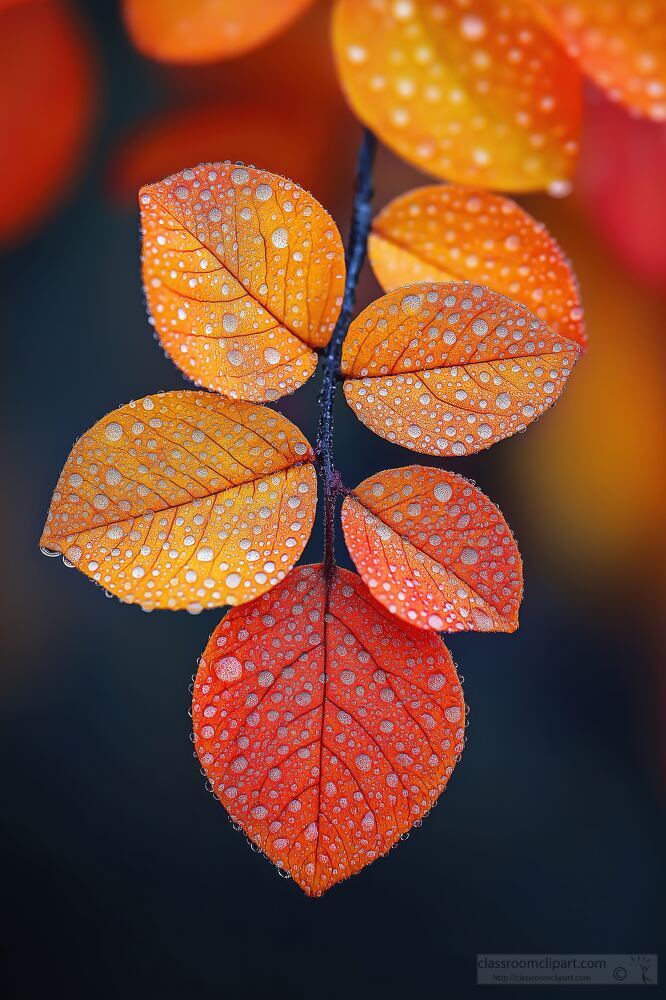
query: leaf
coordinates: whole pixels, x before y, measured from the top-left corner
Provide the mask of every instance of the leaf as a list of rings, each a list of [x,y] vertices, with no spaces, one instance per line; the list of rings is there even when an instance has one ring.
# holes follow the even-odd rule
[[[663,0],[533,0],[536,10],[546,27],[553,31],[582,69],[587,74],[614,99],[634,111],[660,122],[666,121],[666,13]]]
[[[135,45],[144,54],[158,60],[182,63],[198,63],[233,57],[259,46],[284,29],[312,4],[311,0],[252,0],[144,0],[124,0],[123,9],[126,27]]]
[[[343,87],[354,111],[392,149],[419,168],[435,176],[484,187],[512,190],[529,190],[557,186],[573,172],[581,117],[581,72],[547,31],[540,27],[524,0],[472,0],[463,6],[427,0],[338,0],[334,21],[334,46]]]
[[[553,331],[585,347],[586,341],[579,289],[572,268],[557,243],[543,226],[510,199],[484,191],[455,185],[436,185],[417,189],[400,196],[384,208],[374,220],[369,243],[369,256],[376,276],[386,291],[418,281],[447,281],[465,279],[480,283],[524,304],[549,325]]]
[[[0,3],[0,214],[0,247],[15,243],[34,230],[55,207],[78,174],[88,141],[96,102],[96,86],[93,58],[88,37],[69,5],[56,0],[26,0],[10,3]]]
[[[227,614],[213,634],[202,659],[194,686],[193,714],[196,751],[214,790],[233,819],[279,868],[289,873],[309,896],[317,896],[386,853],[433,806],[448,781],[463,746],[465,712],[462,691],[449,653],[440,638],[400,623],[372,599],[357,575],[336,567],[328,584],[321,565],[297,567],[280,585],[262,599]]]
[[[297,561],[311,532],[316,502],[316,481],[312,450],[298,429],[279,413],[263,407],[229,401],[204,392],[178,391],[149,396],[109,413],[78,440],[68,458],[55,491],[40,544],[46,549],[63,553],[67,560],[126,603],[136,603],[144,607],[194,610],[248,602],[279,582]]]
[[[257,401],[274,400],[299,388],[315,370],[318,358],[313,348],[327,344],[340,310],[345,277],[343,246],[335,223],[314,198],[293,182],[262,170],[228,163],[203,165],[177,173],[163,181],[140,189],[143,234],[143,279],[149,309],[164,349],[190,378],[229,397]]]
[[[443,470],[415,465],[410,467],[381,472],[365,480],[343,501],[342,521],[346,542],[356,567],[375,598],[392,613],[418,628],[449,632],[470,630],[512,632],[518,627],[518,611],[522,594],[522,564],[516,543],[498,508],[468,480]]]
[[[429,454],[459,456],[479,451],[525,428],[557,400],[580,353],[578,346],[551,332],[546,325],[523,306],[491,290],[467,283],[421,283],[394,290],[372,303],[352,322],[344,342],[341,367],[347,401],[364,423],[377,434],[404,447]]]

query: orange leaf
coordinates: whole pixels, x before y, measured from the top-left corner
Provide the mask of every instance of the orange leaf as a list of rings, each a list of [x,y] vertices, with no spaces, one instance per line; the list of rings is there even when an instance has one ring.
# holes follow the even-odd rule
[[[559,184],[573,172],[581,117],[581,79],[579,70],[551,35],[536,22],[531,8],[522,0],[472,0],[464,6],[451,0],[338,0],[334,22],[334,44],[342,83],[352,108],[389,146],[419,168],[436,176],[485,187],[513,190],[532,190]]]
[[[343,346],[342,369],[346,399],[360,418],[374,432],[405,447],[428,454],[461,456],[481,450],[525,428],[557,400],[580,353],[578,346],[552,333],[549,328],[526,308],[489,289],[467,283],[421,283],[394,290],[372,303],[351,324]]]
[[[311,0],[196,0],[124,0],[123,10],[127,29],[135,44],[142,53],[155,59],[169,62],[188,63],[206,62],[233,57],[259,46],[284,29],[311,4]]]
[[[345,278],[344,254],[340,236],[333,220],[315,199],[293,182],[262,170],[218,163],[191,168],[140,190],[143,231],[143,279],[149,310],[165,350],[190,378],[229,397],[258,401],[272,400],[298,389],[315,371],[317,356],[313,348],[327,344],[339,313]]]
[[[665,308],[658,298],[649,294],[613,259],[613,243],[608,232],[596,235],[573,198],[560,203],[544,198],[535,207],[570,252],[585,291],[590,334],[594,349],[590,364],[583,365],[568,390],[565,408],[507,456],[517,492],[534,518],[528,529],[534,559],[556,591],[572,602],[603,601],[609,607],[625,607],[627,567],[641,567],[632,577],[632,606],[661,608],[664,589],[663,527],[666,486],[666,356],[664,350]],[[609,157],[628,164],[631,159],[623,132],[606,147]],[[624,193],[613,189],[611,177],[597,179],[602,192],[628,206]],[[656,166],[645,161],[642,174],[637,162],[635,180],[658,183]],[[663,128],[644,119],[630,124],[658,131]],[[609,110],[631,122],[618,105]],[[629,334],[631,378],[627,376]],[[666,291],[666,268],[661,288]],[[627,227],[637,220],[626,217]],[[666,171],[666,156],[661,161]]]
[[[557,243],[543,226],[510,199],[484,191],[453,185],[437,185],[417,189],[400,196],[383,209],[374,220],[369,243],[369,255],[374,271],[386,291],[417,281],[445,281],[464,279],[475,281],[524,304],[549,325],[553,331],[584,346],[586,342],[579,290],[574,273]]]
[[[663,0],[533,0],[545,26],[553,31],[585,72],[615,100],[656,121],[666,121],[666,11]]]
[[[69,5],[56,0],[26,0],[10,3],[0,3],[0,196],[0,245],[6,245],[22,238],[49,214],[77,173],[88,139],[95,102],[95,79],[88,39]]]
[[[229,401],[204,392],[176,391],[145,397],[108,414],[77,441],[66,462],[55,491],[40,544],[46,549],[63,553],[66,559],[126,603],[136,603],[147,609],[160,608],[198,610],[251,600],[279,582],[298,560],[311,531],[316,501],[316,482],[312,450],[300,431],[279,413],[263,407]]]
[[[194,688],[193,713],[196,750],[214,790],[233,819],[279,868],[289,873],[309,896],[317,896],[384,854],[432,807],[448,781],[463,746],[465,712],[462,692],[451,657],[440,638],[402,624],[373,600],[357,575],[336,567],[328,584],[321,565],[299,567],[266,597],[227,614],[212,636],[200,664]]]
[[[512,632],[518,627],[518,610],[522,594],[522,562],[514,539],[500,511],[468,479],[434,468],[414,466],[379,473],[365,480],[345,499],[341,514],[346,543],[358,570],[374,596],[394,615],[420,628],[448,632],[470,630]]]

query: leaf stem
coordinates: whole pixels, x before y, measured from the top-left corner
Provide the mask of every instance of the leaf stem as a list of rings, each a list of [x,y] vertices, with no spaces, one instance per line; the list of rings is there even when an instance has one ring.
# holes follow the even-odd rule
[[[365,128],[357,160],[356,181],[350,232],[346,255],[346,278],[342,306],[336,325],[323,357],[323,373],[319,401],[321,412],[318,429],[316,449],[324,500],[324,566],[327,574],[334,566],[334,538],[336,497],[345,491],[333,458],[333,408],[337,384],[340,374],[340,362],[343,342],[352,318],[359,276],[366,258],[368,237],[371,223],[371,204],[374,193],[372,175],[377,143],[373,133]]]

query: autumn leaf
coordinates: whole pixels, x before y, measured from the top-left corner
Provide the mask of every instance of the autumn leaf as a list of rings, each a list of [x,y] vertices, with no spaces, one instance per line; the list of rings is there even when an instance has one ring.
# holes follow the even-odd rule
[[[88,37],[69,5],[56,0],[25,0],[9,3],[5,0],[0,6],[0,214],[0,246],[6,246],[22,238],[39,224],[53,209],[78,173],[90,133],[96,96],[95,75]]]
[[[419,628],[450,632],[467,630],[513,632],[518,627],[518,610],[522,594],[522,564],[516,543],[501,513],[482,492],[464,478],[436,468],[413,466],[379,473],[365,480],[345,499],[341,514],[346,543],[356,566],[373,595],[393,614]]]
[[[465,711],[462,692],[450,654],[439,637],[403,624],[374,601],[357,575],[335,567],[328,583],[322,565],[298,567],[268,595],[226,615],[210,639],[199,668],[193,693],[195,747],[214,791],[233,819],[274,864],[291,875],[307,894],[315,897],[386,853],[434,804],[449,778],[463,747]]]
[[[345,278],[344,253],[340,236],[333,220],[314,198],[291,181],[262,170],[226,163],[200,165],[141,189],[140,198],[143,232],[143,273],[145,293],[151,316],[165,350],[190,378],[229,397],[261,402],[274,399],[298,389],[314,371],[318,360],[314,348],[327,344],[339,313]]]
[[[279,413],[260,406],[232,402],[204,392],[176,391],[146,397],[109,413],[76,442],[59,477],[40,544],[48,551],[63,553],[67,560],[123,601],[144,607],[195,610],[250,601],[282,580],[300,556],[311,531],[316,503],[316,481],[312,450],[298,429]]]
[[[459,456],[476,452],[525,428],[557,400],[580,353],[580,347],[552,333],[546,325],[523,306],[494,291],[467,283],[421,283],[394,290],[372,303],[351,324],[343,346],[341,369],[347,401],[362,421],[377,434],[404,447],[429,454]]]
[[[237,56],[262,44],[281,31],[310,6],[313,0],[224,0],[124,0],[123,9],[127,29],[138,49],[146,55],[158,60],[182,63],[199,63]]]
[[[579,288],[572,268],[557,243],[544,227],[510,199],[485,191],[451,184],[423,187],[404,194],[387,205],[374,219],[369,240],[369,256],[374,272],[386,291],[418,281],[470,280],[489,287],[525,305],[549,325],[554,332],[585,347],[586,342]]]
[[[419,168],[435,176],[477,186],[511,190],[531,190],[556,186],[570,176],[574,168],[581,117],[581,78],[579,69],[549,32],[540,26],[524,0],[474,0],[463,7],[448,0],[338,0],[334,21],[334,45],[342,84],[353,110],[392,149]]]
[[[660,122],[666,121],[666,11],[663,0],[531,0],[545,26],[554,32],[584,72],[588,75],[614,99],[634,111]]]

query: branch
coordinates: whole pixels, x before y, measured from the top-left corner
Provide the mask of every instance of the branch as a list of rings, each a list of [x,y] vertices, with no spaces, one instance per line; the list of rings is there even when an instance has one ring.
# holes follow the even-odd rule
[[[337,380],[339,376],[342,345],[351,321],[355,303],[358,281],[367,253],[367,244],[371,221],[371,203],[373,195],[372,173],[376,149],[376,139],[372,132],[365,128],[358,157],[354,200],[349,240],[346,253],[346,278],[342,306],[333,334],[324,354],[322,383],[319,399],[321,413],[317,437],[317,455],[324,496],[324,566],[327,573],[334,564],[335,498],[342,490],[341,479],[333,461],[333,408]]]

